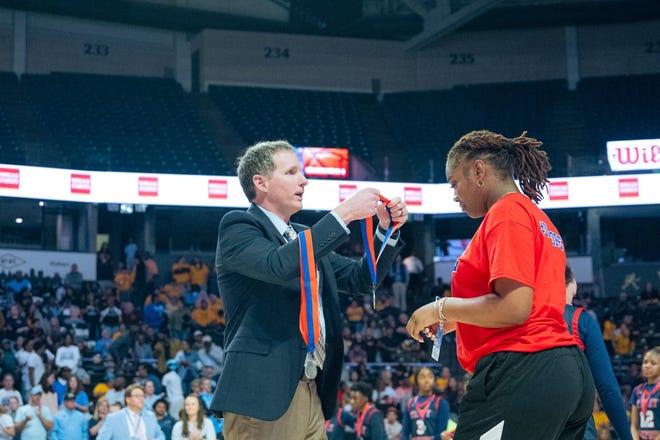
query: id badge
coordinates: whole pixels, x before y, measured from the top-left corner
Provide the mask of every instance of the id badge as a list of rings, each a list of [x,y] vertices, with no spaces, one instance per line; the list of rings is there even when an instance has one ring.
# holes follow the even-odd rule
[[[433,345],[431,356],[433,360],[438,361],[444,333],[443,327],[442,325],[438,326],[438,327]]]

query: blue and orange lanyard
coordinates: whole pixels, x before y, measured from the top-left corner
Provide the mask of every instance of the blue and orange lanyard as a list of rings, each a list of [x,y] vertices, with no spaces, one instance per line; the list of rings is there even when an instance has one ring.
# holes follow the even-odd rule
[[[300,254],[301,303],[301,310],[299,322],[300,330],[309,353],[314,353],[316,343],[319,339],[320,335],[320,328],[318,294],[319,287],[316,268],[311,229],[306,229],[298,234]]]
[[[319,289],[311,229],[306,229],[298,234],[300,255],[301,303],[301,311],[299,321],[299,327],[309,354],[314,352],[316,343],[320,336],[320,323],[318,311],[318,293]],[[367,261],[372,281],[373,305],[375,309],[375,290],[377,282],[377,276],[376,272],[377,262],[393,232],[397,222],[392,221],[391,211],[387,204],[391,203],[386,197],[379,196],[382,203],[384,203],[390,217],[390,223],[377,256],[374,251],[373,234],[373,218],[369,217],[362,220],[362,233],[367,257]]]
[[[385,248],[386,245],[398,223],[393,221],[390,208],[387,205],[392,202],[381,195],[379,197],[381,202],[385,205],[390,219],[390,223],[381,246],[377,255],[375,252],[373,240],[373,217],[368,217],[362,220],[361,221],[361,227],[363,242],[367,258],[368,267],[372,281],[372,305],[375,309],[376,303],[376,299],[375,295],[377,282],[377,274],[376,270],[377,266],[377,262]]]

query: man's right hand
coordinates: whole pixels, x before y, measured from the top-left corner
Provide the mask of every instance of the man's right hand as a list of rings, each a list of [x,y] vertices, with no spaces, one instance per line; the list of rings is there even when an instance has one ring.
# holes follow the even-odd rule
[[[375,215],[378,207],[380,191],[374,188],[366,188],[357,192],[349,198],[344,201],[333,210],[344,222],[347,225],[353,221],[363,219]]]

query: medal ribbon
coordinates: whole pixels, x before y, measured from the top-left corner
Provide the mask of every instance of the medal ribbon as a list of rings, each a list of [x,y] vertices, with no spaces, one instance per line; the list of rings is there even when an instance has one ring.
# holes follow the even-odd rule
[[[375,296],[375,287],[377,283],[377,274],[376,272],[377,262],[385,248],[394,231],[394,227],[399,223],[392,221],[391,209],[386,205],[390,203],[390,200],[382,196],[379,196],[380,200],[386,207],[390,219],[390,223],[378,253],[376,257],[373,239],[373,217],[368,217],[360,221],[364,247],[367,257],[367,261],[372,281]],[[375,306],[375,298],[374,299],[374,308]]]
[[[642,414],[645,414],[648,408],[649,403],[652,395],[656,393],[660,388],[660,380],[649,393],[645,383],[641,386],[640,395],[639,395]]]
[[[435,399],[435,396],[432,395],[424,402],[420,404],[418,403],[419,399],[419,396],[416,396],[414,402],[415,408],[419,415],[419,419],[424,419],[429,410],[430,407],[432,403]]]
[[[318,310],[318,292],[319,288],[313,246],[312,234],[310,229],[306,229],[298,234],[298,238],[300,254],[301,303],[300,312],[299,327],[304,341],[307,346],[307,352],[314,353],[316,343],[319,339],[320,335],[320,326]]]
[[[366,403],[361,413],[358,417],[356,423],[356,433],[360,439],[363,433],[362,430],[363,426],[364,418],[371,406],[371,404],[367,403]]]

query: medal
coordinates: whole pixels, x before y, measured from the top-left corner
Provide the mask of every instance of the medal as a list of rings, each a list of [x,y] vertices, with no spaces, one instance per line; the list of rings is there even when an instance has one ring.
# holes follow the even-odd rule
[[[317,374],[317,367],[313,361],[309,356],[306,360],[304,368],[305,368],[305,376],[309,379],[315,379],[315,378]]]

